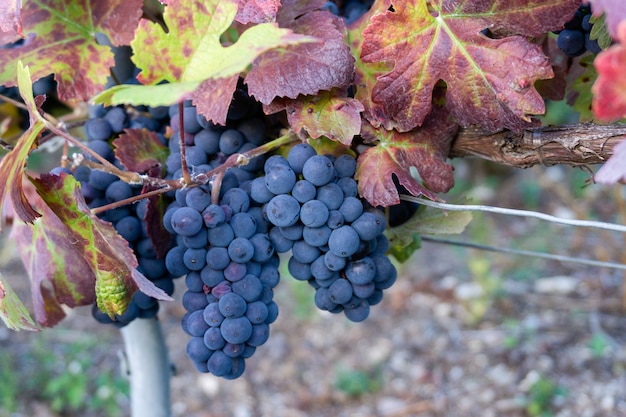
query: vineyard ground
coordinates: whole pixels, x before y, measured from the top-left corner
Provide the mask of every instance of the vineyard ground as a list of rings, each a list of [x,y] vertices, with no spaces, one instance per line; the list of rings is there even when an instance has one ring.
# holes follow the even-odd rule
[[[623,294],[624,273],[615,270],[483,252],[425,242],[409,263],[400,269],[400,278],[364,323],[354,324],[341,317],[316,311],[308,287],[284,277],[276,296],[281,312],[268,342],[248,361],[244,377],[231,382],[196,373],[184,353],[184,335],[178,323],[185,312],[179,303],[168,305],[159,313],[176,373],[172,380],[173,415],[191,417],[405,417],[414,416],[437,417],[545,416],[572,417],[626,416],[626,321]],[[128,416],[128,398],[111,393],[124,385],[119,377],[119,353],[123,347],[117,330],[96,324],[86,308],[77,309],[60,327],[37,334],[14,333],[0,327],[0,417],[97,416]],[[482,186],[468,190],[460,179],[458,192],[446,197],[452,203],[459,194],[475,195],[474,202],[624,223],[624,209],[616,201],[617,189],[598,186],[581,187],[587,174],[570,175],[568,167],[537,168],[524,171],[510,171],[481,162],[459,161],[456,177]],[[622,235],[547,224],[537,220],[477,214],[462,240],[605,260],[624,261]],[[16,265],[5,252],[3,272],[21,295],[27,294],[28,284],[6,270]],[[61,398],[62,412],[55,412],[52,397]],[[78,390],[80,399],[74,404],[68,390]],[[178,281],[177,298],[182,297],[183,283]],[[61,395],[50,388],[62,385]],[[103,374],[110,376],[106,381],[96,380]]]

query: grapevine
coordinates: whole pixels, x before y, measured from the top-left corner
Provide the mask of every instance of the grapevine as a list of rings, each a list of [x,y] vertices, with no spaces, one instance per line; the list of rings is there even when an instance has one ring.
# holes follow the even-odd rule
[[[565,127],[540,126],[546,100],[566,100],[588,120],[611,122],[626,117],[626,100],[616,92],[626,84],[626,12],[607,1],[556,0],[547,5],[540,0],[510,3],[450,0],[298,1],[65,0],[10,1],[0,8],[0,97],[14,112],[0,123],[3,153],[0,163],[0,219],[15,241],[33,281],[48,281],[55,291],[33,293],[34,319],[0,275],[0,316],[9,328],[35,330],[56,325],[64,318],[63,307],[92,306],[95,320],[123,328],[135,320],[155,320],[162,302],[172,301],[175,278],[185,281],[183,329],[187,334],[186,353],[197,370],[232,380],[243,375],[246,361],[267,342],[280,307],[273,297],[280,280],[280,253],[290,276],[314,287],[316,307],[362,323],[399,277],[395,267],[418,247],[421,229],[415,225],[432,201],[443,203],[456,178],[447,158],[476,156],[519,167],[565,163],[580,166],[607,162],[597,175],[598,182],[612,183],[625,181],[623,126],[591,123]],[[63,153],[45,173],[26,169],[30,156],[55,137],[64,141]],[[460,232],[470,219],[457,219]]]

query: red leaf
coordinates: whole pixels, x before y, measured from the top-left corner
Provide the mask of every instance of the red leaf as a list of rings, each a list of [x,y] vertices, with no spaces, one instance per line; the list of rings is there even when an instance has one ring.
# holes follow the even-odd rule
[[[234,75],[227,78],[209,79],[201,83],[197,89],[192,93],[192,100],[198,113],[205,116],[207,120],[220,125],[225,125],[230,103],[237,85],[239,75]]]
[[[6,37],[9,42],[0,42],[3,44],[13,41],[8,39],[14,39],[22,36],[21,0],[4,0],[0,5],[0,39],[4,41]]]
[[[280,0],[239,0],[239,4],[237,14],[235,20],[240,23],[244,24],[251,23],[259,23],[272,22],[276,21],[277,12],[280,6]]]
[[[0,61],[3,65],[0,69],[0,83],[11,86],[16,84],[15,70],[18,59],[30,66],[34,79],[38,79],[53,73],[58,84],[58,93],[61,100],[76,100],[86,101],[104,88],[109,74],[109,68],[114,65],[113,55],[109,47],[97,44],[95,34],[99,32],[106,34],[114,45],[130,44],[141,16],[142,0],[42,0],[25,2],[22,12],[23,33],[28,37],[23,46],[7,49],[0,49]]]
[[[345,41],[345,25],[341,19],[326,11],[313,11],[297,17],[293,17],[293,10],[289,10],[292,2],[285,2],[279,12],[278,21],[281,28],[291,29],[298,34],[314,36],[322,41],[315,43],[307,43],[280,48],[266,52],[257,59],[245,79],[251,95],[264,104],[268,104],[276,97],[286,97],[294,99],[299,95],[314,95],[323,90],[330,90],[335,87],[346,88],[354,79],[354,59]]]
[[[414,196],[423,195],[432,200],[439,200],[434,193],[447,192],[454,185],[453,167],[445,162],[452,141],[458,129],[457,125],[449,120],[445,113],[436,107],[434,112],[427,118],[422,127],[407,132],[387,131],[381,128],[375,130],[369,123],[364,123],[361,135],[367,140],[379,140],[379,145],[368,149],[359,156],[356,177],[359,184],[359,193],[373,206],[388,206],[400,203],[398,191],[394,182],[394,177]],[[410,167],[416,167],[425,185],[420,184],[411,174]]]
[[[594,16],[601,16],[604,12],[606,15],[606,21],[607,27],[612,36],[617,40],[619,31],[618,27],[620,23],[626,19],[626,3],[622,0],[588,0],[592,7]]]
[[[127,170],[143,174],[147,174],[152,177],[161,177],[169,151],[159,140],[157,134],[144,128],[145,129],[127,129],[117,138],[113,142],[115,149],[115,155]]]
[[[597,55],[594,62],[598,73],[598,77],[592,88],[593,97],[592,102],[592,110],[597,118],[606,121],[610,121],[621,118],[626,117],[626,71],[624,70],[626,67],[626,21],[619,25],[618,36],[621,43],[610,47]]]
[[[626,140],[624,140],[614,147],[613,154],[608,160],[597,172],[594,177],[594,182],[605,184],[614,184],[620,182],[626,182]]]
[[[476,124],[488,130],[505,128],[516,130],[528,127],[532,115],[544,113],[544,101],[533,86],[535,80],[551,78],[553,74],[547,58],[543,54],[540,47],[529,42],[527,38],[560,28],[568,21],[580,2],[576,0],[558,0],[546,4],[545,0],[505,1],[488,2],[479,0],[438,0],[428,4],[423,0],[394,1],[393,10],[373,16],[370,24],[363,32],[361,59],[376,71],[382,70],[371,93],[372,102],[381,106],[382,114],[373,112],[385,126],[407,131],[422,124],[430,109],[431,97],[434,86],[442,79],[447,85],[446,104],[453,118],[462,126]],[[494,31],[503,30],[517,35],[492,40],[480,32],[486,28]]]

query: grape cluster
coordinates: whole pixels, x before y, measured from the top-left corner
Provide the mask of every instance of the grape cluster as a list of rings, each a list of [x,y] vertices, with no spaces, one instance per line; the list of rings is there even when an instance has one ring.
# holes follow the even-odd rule
[[[169,120],[167,108],[147,108],[143,109],[116,107],[105,108],[98,106],[91,109],[90,119],[86,122],[84,129],[88,147],[118,167],[120,163],[115,157],[110,141],[119,135],[126,128],[145,128],[162,135]],[[160,288],[170,295],[175,291],[172,277],[165,267],[165,260],[158,257],[152,240],[147,233],[145,220],[148,200],[143,198],[139,203],[120,207],[105,211],[98,216],[104,220],[112,223],[117,232],[127,241],[138,259],[138,270]],[[53,169],[51,173],[65,172],[74,175],[81,184],[81,191],[89,207],[94,208],[130,198],[141,193],[141,186],[132,186],[112,174],[82,165],[71,171],[66,168]],[[102,323],[123,327],[137,318],[151,318],[157,314],[159,307],[157,300],[137,290],[126,311],[112,319],[94,304],[92,310],[93,318]]]
[[[278,309],[273,299],[273,289],[279,282],[279,259],[267,234],[269,225],[260,206],[250,199],[249,193],[252,180],[263,165],[264,157],[253,158],[247,165],[229,169],[218,183],[212,183],[179,189],[175,193],[175,201],[168,208],[164,217],[164,226],[177,237],[175,246],[166,254],[165,263],[170,273],[177,276],[185,275],[187,290],[183,297],[183,305],[187,312],[182,321],[183,330],[192,337],[187,345],[187,354],[200,372],[207,372],[229,379],[239,377],[245,369],[245,359],[251,356],[269,337],[269,325],[277,319]],[[186,158],[193,174],[205,173],[222,164],[229,155],[251,149],[265,141],[265,125],[261,118],[255,117],[255,111],[246,111],[245,103],[241,106],[231,106],[228,125],[222,128],[206,122],[190,104],[184,107],[182,133],[178,121],[180,116],[176,108],[171,109],[173,136],[170,143],[171,155],[168,161],[168,169],[180,171],[180,146],[175,143],[184,134]],[[182,173],[176,171],[174,178]]]
[[[356,168],[356,161],[352,156],[342,155],[336,158],[318,154],[310,145],[302,143],[292,147],[287,157],[273,156],[264,163],[265,176],[252,180],[251,195],[254,201],[264,204],[265,214],[274,227],[269,230],[269,237],[278,253],[291,251],[288,269],[294,278],[307,282],[316,289],[315,302],[318,308],[334,313],[343,312],[349,320],[357,322],[364,320],[369,314],[370,306],[382,301],[383,290],[388,288],[395,282],[397,275],[395,268],[385,254],[388,248],[388,241],[383,233],[386,227],[386,218],[381,210],[371,207],[358,198],[357,182],[353,179]]]
[[[558,32],[557,44],[563,53],[571,57],[576,57],[581,55],[587,51],[589,51],[595,54],[599,53],[601,50],[597,40],[591,40],[590,35],[591,29],[593,25],[590,21],[591,16],[591,5],[582,4],[578,9],[571,20],[564,25],[564,29]]]

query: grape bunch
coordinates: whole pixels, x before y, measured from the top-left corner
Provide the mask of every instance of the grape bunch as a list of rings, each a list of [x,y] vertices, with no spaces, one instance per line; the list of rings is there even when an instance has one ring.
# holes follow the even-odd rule
[[[256,157],[245,166],[229,168],[221,179],[208,184],[178,189],[175,193],[175,200],[168,208],[163,219],[165,227],[176,236],[176,244],[166,255],[165,261],[168,272],[177,276],[186,275],[185,281],[187,288],[182,301],[187,312],[182,321],[183,330],[191,336],[186,348],[187,354],[200,372],[207,372],[229,379],[239,377],[245,369],[245,359],[251,356],[269,338],[269,325],[277,319],[278,309],[273,299],[273,289],[279,282],[279,259],[267,234],[269,225],[260,206],[250,199],[249,192],[252,180],[263,165],[264,157]],[[190,104],[183,109],[183,130],[176,120],[181,118],[176,108],[171,109],[173,135],[170,143],[171,155],[168,161],[168,168],[176,171],[174,177],[180,176],[180,146],[174,143],[183,135],[185,143],[185,155],[192,174],[205,173],[223,164],[230,155],[256,147],[265,141],[265,125],[253,109],[246,111],[246,107],[255,107],[254,101],[247,105],[231,106],[228,125],[224,128],[207,123]]]
[[[96,105],[90,111],[90,119],[86,122],[84,129],[88,147],[99,155],[118,166],[120,162],[116,159],[110,142],[127,128],[146,129],[158,133],[164,140],[163,133],[169,121],[167,108],[146,108],[142,109],[117,107],[104,108]],[[148,235],[145,222],[148,200],[144,199],[136,204],[123,206],[108,210],[98,215],[104,220],[112,223],[117,232],[127,241],[137,257],[139,265],[137,269],[156,285],[170,295],[174,292],[173,276],[168,273],[163,256],[159,258],[152,240]],[[89,207],[94,208],[121,201],[140,194],[142,190],[141,186],[132,186],[110,173],[80,165],[72,171],[67,168],[56,168],[50,172],[56,174],[63,172],[74,175],[81,185],[81,191]],[[126,311],[121,315],[111,318],[94,304],[92,310],[93,318],[102,323],[123,327],[137,318],[151,318],[157,314],[159,307],[157,300],[137,290]],[[86,156],[89,160],[94,157]]]
[[[565,55],[572,57],[576,57],[581,55],[587,51],[597,54],[602,50],[599,45],[597,40],[590,39],[590,33],[593,25],[590,21],[591,16],[591,5],[581,4],[571,20],[564,25],[564,29],[558,32],[557,45]]]
[[[314,148],[303,142],[291,148],[287,157],[271,156],[264,165],[265,176],[253,180],[251,188],[252,200],[264,205],[265,214],[274,227],[269,230],[269,237],[278,253],[291,251],[288,268],[294,278],[307,282],[316,289],[315,302],[318,308],[334,313],[343,312],[350,321],[359,322],[367,318],[371,307],[382,300],[383,291],[395,282],[397,275],[395,268],[385,254],[389,246],[388,240],[383,233],[386,227],[386,219],[382,210],[368,206],[358,196],[357,182],[353,179],[356,168],[356,161],[352,156],[345,154],[336,158],[326,155],[318,155]]]

